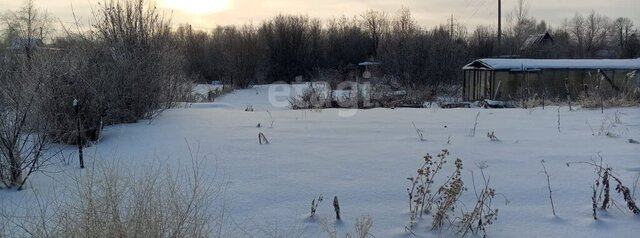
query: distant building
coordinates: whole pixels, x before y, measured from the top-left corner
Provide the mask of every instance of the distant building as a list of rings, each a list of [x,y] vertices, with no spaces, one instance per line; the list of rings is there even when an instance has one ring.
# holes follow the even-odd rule
[[[28,47],[32,49],[36,48],[40,48],[44,47],[44,43],[43,43],[42,39],[30,37],[17,37],[12,40],[11,45],[7,48],[10,50],[17,50],[24,49]]]
[[[528,57],[535,58],[549,58],[550,54],[555,43],[553,38],[548,32],[546,33],[532,35],[527,38],[523,44],[520,49],[521,51],[521,55]]]
[[[56,55],[64,51],[64,49],[47,47],[44,43],[42,39],[38,38],[16,37],[11,42],[10,46],[5,48],[0,48],[0,56],[6,60],[15,60],[22,57],[29,59],[35,54],[42,55]],[[17,57],[19,58],[12,58]]]
[[[521,50],[526,50],[538,48],[542,46],[545,46],[554,44],[554,40],[551,35],[547,32],[548,33],[537,34],[529,36],[525,41],[522,47],[521,46]]]
[[[614,92],[631,88],[636,89],[640,86],[640,59],[515,59],[490,58],[476,60],[463,67],[463,96],[464,100],[472,101],[485,99],[504,100],[510,100],[521,98],[523,94],[540,96],[544,94],[548,98],[566,98],[568,92],[574,98],[590,88],[594,88],[602,84],[602,89]],[[603,77],[607,80],[599,80]]]

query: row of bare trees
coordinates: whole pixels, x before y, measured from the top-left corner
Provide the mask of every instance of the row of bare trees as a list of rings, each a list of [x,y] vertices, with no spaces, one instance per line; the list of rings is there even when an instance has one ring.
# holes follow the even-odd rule
[[[593,11],[586,15],[578,13],[571,17],[565,19],[563,23],[556,27],[552,27],[543,20],[539,21],[530,15],[529,11],[530,7],[526,0],[519,0],[514,8],[507,17],[506,39],[502,48],[498,53],[519,55],[522,45],[530,35],[548,32],[553,36],[555,43],[544,55],[533,55],[539,57],[562,58],[632,58],[640,56],[640,33],[630,18],[620,17],[613,20],[608,17]]]
[[[186,69],[192,75],[205,81],[218,80],[240,87],[247,87],[255,83],[267,83],[279,81],[291,82],[300,76],[307,81],[324,74],[337,81],[353,80],[355,68],[358,63],[369,60],[384,62],[384,73],[408,85],[431,85],[453,83],[459,74],[459,66],[472,57],[466,50],[468,46],[461,27],[456,27],[456,34],[451,34],[448,27],[443,26],[430,30],[424,30],[416,23],[408,9],[402,9],[394,15],[372,10],[354,18],[342,17],[329,20],[323,25],[321,20],[299,15],[279,15],[257,26],[251,25],[219,27],[210,32],[197,31],[188,26],[182,26],[177,29],[176,34],[183,44],[187,62]]]
[[[210,32],[194,30],[187,26],[179,27],[177,33],[184,44],[189,72],[205,81],[220,80],[242,87],[257,83],[268,83],[278,81],[294,81],[299,75],[306,80],[328,75],[337,81],[352,80],[357,63],[372,59],[383,63],[382,74],[406,86],[427,86],[437,89],[445,85],[459,84],[461,74],[460,67],[474,58],[502,56],[506,55],[526,57],[555,58],[627,58],[640,57],[640,37],[637,29],[629,18],[610,19],[594,12],[586,16],[577,14],[558,26],[553,27],[530,16],[526,0],[522,0],[509,14],[501,45],[497,41],[497,30],[491,26],[479,26],[470,32],[463,24],[457,23],[427,28],[418,25],[408,9],[403,8],[392,14],[371,10],[351,18],[345,16],[324,21],[301,15],[278,15],[258,25],[219,27]],[[554,39],[554,43],[545,47],[543,51],[528,51],[523,49],[524,42],[532,35],[549,32]]]

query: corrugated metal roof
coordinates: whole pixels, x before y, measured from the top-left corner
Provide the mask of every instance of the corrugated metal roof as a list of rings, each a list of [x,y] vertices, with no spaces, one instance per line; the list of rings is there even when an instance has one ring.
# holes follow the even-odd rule
[[[529,48],[531,48],[535,45],[545,44],[545,43],[549,42],[553,43],[553,39],[549,33],[548,32],[546,33],[531,35],[527,38],[525,42],[521,48],[521,50],[525,50]]]
[[[478,59],[463,67],[464,70],[471,70],[476,69],[485,70],[508,71],[531,71],[549,69],[567,69],[586,70],[591,69],[614,70],[640,70],[640,58],[636,59],[514,59],[492,58],[487,58],[485,59]]]

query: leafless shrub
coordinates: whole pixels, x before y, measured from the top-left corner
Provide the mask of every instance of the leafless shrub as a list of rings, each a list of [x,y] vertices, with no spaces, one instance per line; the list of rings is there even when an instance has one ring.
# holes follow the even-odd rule
[[[335,223],[331,224],[330,225],[326,218],[320,218],[322,219],[318,219],[317,222],[320,226],[322,230],[326,233],[328,237],[333,238],[337,238],[338,236],[338,232],[336,228]]]
[[[199,91],[193,90],[195,91],[191,94],[189,96],[185,101],[186,102],[194,102],[198,103],[205,102],[214,102],[216,98],[229,93],[233,91],[233,87],[232,87],[225,85],[221,87],[210,87],[205,90],[207,91]],[[198,85],[195,87],[203,87]]]
[[[599,127],[596,130],[592,127],[591,126],[587,120],[587,124],[590,128],[592,132],[592,135],[597,136],[605,136],[615,138],[622,136],[626,132],[619,129],[617,129],[618,125],[619,124],[615,121],[620,121],[619,116],[613,115],[615,116],[607,115],[602,119],[602,120]]]
[[[74,186],[75,191],[68,203],[64,204],[58,214],[59,235],[66,237],[204,237],[220,235],[217,225],[223,223],[223,212],[216,213],[211,206],[222,192],[221,187],[216,187],[212,177],[207,177],[201,173],[198,159],[194,158],[191,169],[178,173],[168,169],[154,169],[144,172],[142,176],[138,176],[129,171],[121,171],[111,168],[100,168],[89,171],[84,175],[76,179]]]
[[[603,108],[627,107],[631,107],[638,106],[640,103],[637,99],[622,95],[618,96],[614,96],[603,99],[591,96],[581,95],[578,99],[577,103],[584,108],[592,109],[604,107]]]
[[[382,82],[372,83],[370,92],[371,101],[374,105],[383,107],[388,108],[394,108],[402,105],[403,97],[406,96],[406,91],[400,89],[400,87],[390,82],[392,81],[387,79]]]
[[[540,98],[537,94],[533,94],[535,95],[532,95],[523,99],[521,103],[522,104],[521,107],[526,109],[530,109],[530,113],[530,115],[532,111],[531,110],[533,110],[537,107],[543,105],[543,102],[541,96]]]
[[[14,215],[7,217],[3,210],[2,216],[12,222],[6,227],[13,237],[183,237],[225,237],[223,228],[226,224],[225,207],[223,200],[224,186],[215,179],[215,174],[204,175],[201,170],[203,160],[194,154],[190,168],[179,169],[160,167],[146,169],[141,173],[108,165],[97,165],[86,169],[84,174],[73,177],[74,182],[64,189],[62,197],[55,200],[42,200],[36,192],[36,203],[33,208],[25,209],[26,212],[37,211],[33,214],[28,214],[23,219]]]
[[[451,176],[446,177],[436,191],[431,191],[438,177],[438,174],[446,163],[446,159],[449,154],[448,150],[443,150],[437,157],[436,161],[429,153],[424,158],[425,162],[417,171],[417,176],[408,178],[410,185],[406,190],[409,197],[410,223],[404,229],[411,233],[417,223],[417,219],[422,217],[423,214],[428,214],[433,213],[432,229],[436,229],[442,227],[449,216],[448,213],[453,210],[464,188],[460,173],[462,166],[462,161],[456,158],[455,165],[455,170]]]
[[[355,234],[357,238],[366,238],[370,236],[371,235],[370,230],[371,229],[373,225],[373,221],[370,216],[363,216],[361,217],[356,219],[355,230]]]
[[[100,1],[93,13],[93,23],[90,27],[91,31],[74,33],[69,31],[67,36],[57,41],[62,49],[57,55],[60,60],[55,62],[56,68],[47,84],[47,94],[52,96],[47,112],[57,115],[49,120],[53,128],[52,135],[56,140],[71,144],[78,144],[77,139],[72,135],[76,129],[75,124],[78,117],[81,122],[81,130],[85,141],[98,140],[101,128],[105,125],[135,122],[142,119],[152,119],[157,116],[164,110],[175,106],[177,101],[188,102],[192,94],[192,86],[181,67],[183,59],[172,38],[169,23],[154,5],[142,0],[130,1],[124,0]],[[77,115],[70,104],[76,98],[81,103]]]
[[[315,87],[310,87],[304,91],[301,95],[295,95],[291,98],[289,100],[291,106],[293,110],[306,109],[319,109],[328,107],[331,105],[330,100],[330,96],[329,96],[319,88]]]
[[[46,84],[52,77],[52,73],[55,69],[55,65],[50,63],[54,56],[41,52],[33,52],[29,59],[20,54],[7,55],[11,58],[0,59],[0,182],[7,188],[15,188],[21,190],[29,177],[35,172],[41,171],[51,163],[55,153],[49,153],[50,139],[49,135],[53,129],[49,121],[55,115],[50,113],[46,110],[51,98],[46,95]]]
[[[437,206],[435,214],[433,216],[432,229],[441,228],[445,223],[445,221],[449,221],[449,212],[454,210],[455,206],[459,199],[465,189],[464,184],[461,177],[461,171],[463,167],[461,159],[456,159],[455,164],[456,168],[452,176],[450,176],[448,181],[441,187],[439,188],[438,193],[442,195],[434,202]]]
[[[608,86],[613,84],[605,76],[590,80],[592,82],[589,86],[578,98],[578,103],[584,108],[594,109],[595,108],[600,108],[604,112],[604,108],[621,107],[631,107],[640,105],[640,93],[638,92],[637,85],[633,82],[636,78],[635,71],[626,75],[625,77],[620,83],[621,88],[617,86]],[[610,82],[608,84],[604,82]]]
[[[424,162],[417,171],[417,175],[414,177],[409,177],[410,187],[406,188],[409,200],[409,208],[411,216],[410,219],[410,223],[407,228],[407,230],[411,230],[415,224],[417,219],[422,217],[423,213],[428,213],[433,205],[433,197],[431,189],[434,183],[434,178],[443,167],[448,151],[443,150],[442,153],[437,155],[438,160],[436,160],[428,153],[424,158]]]
[[[465,206],[460,201],[463,194],[467,190],[462,179],[461,172],[463,168],[463,164],[461,159],[456,159],[455,164],[455,168],[452,174],[443,178],[443,184],[435,191],[430,191],[438,179],[436,175],[442,170],[449,152],[444,150],[438,156],[436,161],[428,153],[425,157],[425,163],[417,171],[418,175],[408,179],[412,184],[406,189],[409,196],[409,205],[411,217],[410,222],[405,228],[408,233],[416,235],[412,232],[418,220],[424,214],[432,213],[431,229],[441,229],[444,227],[457,228],[456,232],[464,237],[469,233],[477,234],[481,232],[486,236],[486,227],[491,224],[497,219],[497,214],[498,210],[493,208],[491,204],[494,197],[497,195],[494,189],[490,187],[490,180],[485,175],[483,170],[488,167],[484,164],[479,165],[484,184],[480,191],[476,188],[475,181],[472,174],[476,205],[470,211],[466,211]],[[459,211],[459,216],[454,214]]]
[[[462,211],[462,216],[460,219],[458,233],[463,237],[470,233],[475,234],[482,233],[485,238],[487,235],[487,226],[491,225],[497,219],[498,209],[492,207],[493,198],[497,195],[495,189],[490,186],[490,178],[486,177],[484,173],[484,170],[487,166],[483,164],[479,165],[479,166],[482,177],[483,185],[479,193],[478,192],[475,183],[475,178],[472,174],[474,190],[476,195],[476,203],[472,210],[467,212]]]
[[[611,204],[617,207],[618,202],[610,196],[610,179],[613,179],[616,183],[616,192],[622,196],[629,211],[637,215],[640,215],[640,209],[637,205],[631,191],[627,186],[623,185],[622,180],[613,174],[613,169],[607,166],[603,165],[603,158],[599,155],[600,159],[600,163],[596,163],[595,161],[587,162],[575,162],[567,163],[567,167],[573,164],[585,164],[594,167],[597,177],[595,181],[595,185],[593,187],[594,192],[592,197],[593,211],[593,216],[597,221],[597,208],[600,207],[600,209],[605,210],[611,206]]]

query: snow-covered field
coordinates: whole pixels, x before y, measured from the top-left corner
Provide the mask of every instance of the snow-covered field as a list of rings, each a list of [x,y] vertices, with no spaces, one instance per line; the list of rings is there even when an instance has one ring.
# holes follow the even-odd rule
[[[516,109],[374,109],[354,112],[336,109],[296,111],[275,107],[269,102],[269,86],[259,86],[253,89],[235,91],[211,103],[193,104],[189,107],[168,110],[155,120],[106,128],[102,142],[86,150],[87,154],[98,163],[114,164],[135,170],[164,163],[176,168],[191,165],[187,142],[206,158],[202,172],[217,173],[217,179],[226,185],[226,197],[229,219],[249,230],[277,230],[294,234],[302,232],[304,237],[325,237],[318,224],[308,219],[311,200],[321,194],[325,197],[316,215],[334,225],[332,201],[334,194],[339,197],[344,223],[335,223],[340,235],[354,230],[355,218],[369,214],[375,222],[371,233],[377,237],[407,237],[404,227],[409,221],[406,177],[414,176],[426,153],[436,154],[444,148],[451,152],[450,161],[460,157],[465,165],[463,175],[466,187],[471,187],[470,171],[480,171],[476,165],[486,161],[492,186],[509,200],[507,205],[501,196],[496,198],[493,205],[499,209],[498,220],[488,228],[488,237],[636,237],[640,232],[640,217],[628,213],[620,196],[615,194],[620,209],[612,207],[595,222],[591,215],[591,188],[595,179],[593,168],[580,165],[567,166],[566,162],[589,161],[600,154],[618,177],[632,188],[634,179],[640,172],[640,145],[628,143],[629,138],[640,140],[640,108],[608,109],[602,115],[599,110],[583,110],[569,111],[567,107],[560,108],[560,133],[557,107],[538,108],[534,110]],[[32,177],[32,187],[51,197],[63,192],[71,174],[82,173],[74,164],[59,167],[62,172]],[[540,160],[545,160],[550,174],[558,217],[552,217],[545,176],[541,172]],[[30,191],[14,192],[0,191],[0,199],[6,204],[32,199]],[[431,231],[424,225],[415,230],[420,237],[448,237],[452,233]],[[259,145],[257,135],[263,132],[271,143],[267,145]],[[469,136],[478,112],[480,113],[475,137]],[[419,140],[412,123],[423,130],[425,141]],[[492,142],[485,135],[492,131],[502,142]],[[619,136],[592,135],[606,130]],[[246,105],[252,105],[255,112],[245,112]],[[613,123],[617,111],[621,123]],[[72,155],[74,149],[70,146],[65,154]],[[473,196],[470,189],[464,197]]]

